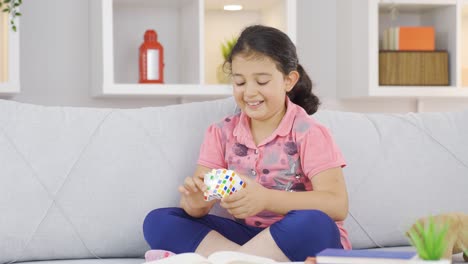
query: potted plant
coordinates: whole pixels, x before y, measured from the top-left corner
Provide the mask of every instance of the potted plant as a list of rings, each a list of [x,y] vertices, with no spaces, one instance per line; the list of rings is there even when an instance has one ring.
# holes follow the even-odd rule
[[[217,79],[219,83],[228,83],[230,82],[228,73],[224,67],[225,66],[224,62],[226,62],[230,55],[233,48],[237,42],[238,37],[232,37],[232,38],[228,40],[221,44],[221,51],[223,59],[223,63],[222,64],[218,66],[217,73]]]
[[[15,23],[16,16],[17,17],[18,17],[22,15],[19,11],[18,9],[21,4],[22,4],[22,0],[0,0],[0,10],[3,10],[1,11],[7,13],[10,15],[10,19],[11,29],[16,32],[17,31],[17,27]]]
[[[431,215],[423,225],[419,220],[413,226],[407,233],[411,244],[415,247],[421,261],[420,263],[449,264],[451,263],[451,259],[442,259],[449,243],[446,238],[446,235],[449,227],[449,223],[438,224]]]

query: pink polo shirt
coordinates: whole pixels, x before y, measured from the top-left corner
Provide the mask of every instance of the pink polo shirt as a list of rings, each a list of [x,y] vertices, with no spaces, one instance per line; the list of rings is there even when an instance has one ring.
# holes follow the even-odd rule
[[[225,118],[221,121],[210,126],[206,132],[204,141],[201,146],[198,164],[211,168],[226,168],[251,177],[266,188],[289,191],[309,191],[313,190],[311,179],[317,174],[325,170],[336,167],[344,167],[345,163],[342,154],[332,138],[328,129],[307,114],[304,109],[287,99],[287,109],[285,115],[277,128],[272,135],[256,146],[250,130],[249,117],[242,112]],[[269,211],[265,211],[245,219],[246,224],[258,227],[267,227],[284,217]],[[342,246],[346,249],[351,248],[347,232],[344,228],[342,220],[335,222],[340,230]]]

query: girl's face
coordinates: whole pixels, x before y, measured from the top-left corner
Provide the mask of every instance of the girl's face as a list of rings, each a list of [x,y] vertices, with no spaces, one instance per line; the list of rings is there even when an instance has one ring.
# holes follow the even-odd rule
[[[245,57],[240,54],[232,58],[232,66],[233,94],[237,104],[247,116],[256,121],[264,121],[281,119],[285,112],[285,106],[286,92],[290,91],[297,81],[299,75],[295,70],[288,75],[284,75],[277,68],[273,60],[266,56],[261,56],[257,55]]]

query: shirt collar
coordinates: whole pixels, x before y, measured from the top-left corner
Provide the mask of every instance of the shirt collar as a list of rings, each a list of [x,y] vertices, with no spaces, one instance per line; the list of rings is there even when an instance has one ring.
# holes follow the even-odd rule
[[[299,106],[295,104],[290,101],[289,97],[286,96],[286,112],[281,121],[279,125],[272,135],[267,138],[263,143],[267,143],[272,140],[277,136],[285,136],[289,134],[292,129],[292,127],[294,120],[299,108]],[[250,130],[250,118],[242,111],[239,118],[239,122],[235,128],[233,134],[237,139],[238,142],[247,146],[255,148],[255,144]]]

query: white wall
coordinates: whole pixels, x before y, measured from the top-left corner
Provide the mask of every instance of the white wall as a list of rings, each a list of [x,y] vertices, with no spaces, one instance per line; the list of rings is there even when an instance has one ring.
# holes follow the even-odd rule
[[[89,33],[88,0],[31,0],[23,2],[20,33],[21,75],[21,93],[9,98],[17,101],[48,105],[89,106],[96,107],[121,107],[121,108],[165,105],[179,103],[174,99],[113,99],[109,98],[97,99],[90,97],[89,48]],[[415,99],[370,99],[336,100],[336,0],[298,0],[298,20],[297,41],[300,60],[310,75],[315,84],[315,91],[322,99],[324,108],[350,111],[373,112],[403,112],[420,110],[425,111],[441,111],[462,109],[468,107],[468,99],[437,99],[423,100],[418,104]]]

